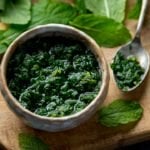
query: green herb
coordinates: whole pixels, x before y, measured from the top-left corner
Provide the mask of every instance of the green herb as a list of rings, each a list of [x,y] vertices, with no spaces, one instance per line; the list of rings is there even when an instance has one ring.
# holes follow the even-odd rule
[[[135,57],[130,57],[126,59],[122,54],[118,52],[114,59],[113,64],[112,62],[111,67],[114,73],[118,87],[124,91],[126,91],[130,88],[134,87],[135,86],[141,81],[141,77],[144,73],[144,70],[140,65],[138,61]]]
[[[39,138],[33,135],[24,133],[20,133],[19,136],[19,144],[20,150],[50,150],[49,146],[46,144]]]
[[[86,8],[92,12],[97,15],[105,16],[109,18],[111,18],[118,22],[122,22],[124,20],[125,14],[126,0],[117,0],[119,1],[113,0],[85,0],[85,2]]]
[[[75,5],[77,8],[80,14],[84,14],[88,13],[85,5],[85,0],[75,0]]]
[[[7,1],[7,3],[5,3],[5,8],[0,14],[0,18],[2,22],[10,24],[26,24],[30,21],[31,17],[30,11],[31,5],[31,1],[29,0],[12,0],[14,1],[10,0],[12,1]]]
[[[27,26],[12,25],[11,26],[11,27],[5,31],[1,30],[3,31],[0,31],[0,54],[4,53],[5,52],[7,48],[14,39],[18,37],[16,36],[18,36],[27,29]]]
[[[38,25],[41,25],[49,23],[59,23],[66,24],[76,16],[77,12],[76,8],[75,8],[68,4],[64,3],[52,2],[49,0],[39,0],[39,2],[38,2],[32,6],[31,20],[29,24],[27,25],[22,26],[20,25],[12,25],[5,31],[0,31],[0,54],[5,52],[10,43],[18,36],[23,32],[26,30],[27,30]]]
[[[108,19],[107,17],[103,17],[96,15],[91,14],[87,14],[85,15],[81,15],[75,18],[70,24],[82,30],[94,38],[97,42],[99,44],[102,46],[108,47],[112,47],[123,44],[124,43],[128,42],[131,38],[131,37],[128,30],[120,23],[117,22],[112,19]]]
[[[134,101],[122,100],[116,100],[110,104],[106,107],[103,107],[99,112],[99,120],[102,125],[109,127],[115,127],[117,126],[126,124],[137,121],[142,117],[143,111],[143,110],[139,103]]]
[[[23,32],[36,26],[50,23],[54,23],[69,24],[69,21],[74,26],[84,31],[93,37],[101,46],[110,47],[114,47],[123,44],[127,42],[132,38],[128,30],[125,26],[117,22],[119,21],[121,22],[124,18],[125,0],[121,0],[117,2],[120,5],[116,5],[116,2],[112,1],[106,1],[105,7],[103,1],[98,1],[98,4],[100,3],[100,7],[99,5],[96,4],[96,0],[90,1],[76,0],[73,6],[66,3],[63,3],[57,0],[39,0],[36,3],[31,5],[31,19],[29,23],[23,26],[21,25],[10,25],[7,31],[0,31],[0,54],[5,52],[8,46],[15,38]],[[26,2],[23,0],[19,1],[21,2],[15,3],[17,8],[11,12],[9,11],[4,19],[11,21],[13,15],[13,20],[23,23],[27,22],[27,18],[29,22],[29,15],[26,17],[20,17],[29,11],[28,7],[30,2]],[[99,15],[95,15],[88,11],[86,8],[86,4],[89,9],[94,13]],[[19,13],[14,12],[23,7]],[[8,6],[15,1],[7,3]],[[96,6],[96,10],[92,5]],[[114,6],[110,7],[110,4]],[[102,7],[104,9],[98,9]],[[15,14],[17,14],[16,17],[14,17]],[[84,13],[86,15],[80,15]],[[27,3],[28,4],[24,4],[24,2]],[[4,14],[5,11],[1,13]],[[110,15],[105,15],[108,14]]]
[[[5,8],[5,0],[1,0],[0,3],[0,11],[3,11]]]
[[[35,113],[39,115],[51,117],[58,117],[70,115],[82,110],[94,99],[99,91],[100,87],[101,75],[99,67],[95,57],[87,47],[79,42],[67,38],[57,37],[53,38],[49,37],[43,38],[34,38],[28,41],[19,48],[12,58],[8,67],[8,84],[10,89],[12,93],[19,101],[24,107]]]
[[[136,3],[132,10],[129,12],[128,17],[130,19],[138,19],[141,11],[142,1],[143,0],[136,0]]]
[[[76,17],[77,13],[77,12],[76,8],[66,3],[59,2],[55,2],[48,0],[39,0],[39,2],[34,4],[32,10],[31,22],[29,26],[29,28],[36,27],[34,26],[41,25],[49,23],[56,23],[67,24]]]

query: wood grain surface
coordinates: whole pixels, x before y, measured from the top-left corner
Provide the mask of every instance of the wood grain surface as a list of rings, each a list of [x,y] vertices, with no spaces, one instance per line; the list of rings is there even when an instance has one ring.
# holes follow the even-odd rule
[[[89,120],[85,123],[71,130],[63,132],[55,133],[50,133],[37,130],[31,128],[27,126],[16,117],[9,109],[1,95],[0,96],[0,142],[9,150],[19,150],[18,141],[18,134],[23,132],[27,133],[31,133],[36,135],[42,139],[51,146],[52,150],[101,150],[105,150],[114,149],[123,145],[134,143],[148,139],[150,139],[150,72],[142,85],[136,90],[130,93],[123,93],[119,91],[114,82],[112,77],[112,73],[110,69],[111,78],[108,95],[103,105],[106,105],[112,101],[116,99],[122,98],[135,100],[139,101],[144,109],[144,114],[142,118],[139,122],[135,124],[131,124],[123,126],[116,128],[107,128],[100,125],[97,121],[97,113]],[[146,20],[143,28],[142,37],[142,42],[144,47],[150,52],[150,9],[147,12]],[[117,49],[118,48],[110,49],[102,48],[109,65]],[[128,21],[127,25],[133,36],[136,28],[136,21]],[[150,3],[148,7],[150,8]]]

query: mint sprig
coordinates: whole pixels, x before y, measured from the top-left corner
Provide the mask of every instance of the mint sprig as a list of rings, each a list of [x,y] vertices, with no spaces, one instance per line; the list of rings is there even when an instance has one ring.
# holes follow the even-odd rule
[[[123,100],[119,99],[121,100],[116,100],[112,102],[112,103],[107,106],[100,109],[99,114],[99,122],[103,125],[107,127],[116,127],[120,125],[128,124],[128,123],[137,121],[141,118],[143,113],[143,109],[139,103],[135,101]]]
[[[19,144],[20,150],[50,150],[50,147],[39,138],[33,135],[25,133],[20,133],[19,136]]]

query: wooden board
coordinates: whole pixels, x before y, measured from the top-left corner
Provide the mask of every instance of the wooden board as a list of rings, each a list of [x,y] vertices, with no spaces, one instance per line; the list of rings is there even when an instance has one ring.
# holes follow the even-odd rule
[[[104,103],[106,105],[115,99],[122,98],[137,100],[140,102],[144,109],[144,114],[141,120],[136,124],[132,124],[115,128],[110,128],[102,127],[97,121],[97,113],[89,120],[85,123],[71,130],[63,132],[55,133],[50,133],[37,130],[31,128],[27,126],[22,122],[11,112],[3,99],[0,94],[0,142],[9,150],[19,150],[18,143],[18,134],[22,132],[28,133],[32,133],[38,136],[51,146],[52,150],[102,150],[102,149],[106,150],[113,149],[120,146],[137,142],[142,141],[146,139],[150,139],[150,80],[150,75],[149,73],[145,81],[140,88],[133,92],[126,94],[119,91],[114,82],[112,78],[112,73],[110,69],[111,78],[108,95]],[[150,52],[150,10],[148,10],[146,19],[145,24],[143,28],[142,39],[144,47]],[[117,48],[111,49],[102,48],[107,59],[108,63],[110,63],[112,58],[116,52]],[[129,28],[133,34],[135,33],[136,23],[137,22],[131,21],[127,23]],[[150,8],[150,3],[149,6]]]

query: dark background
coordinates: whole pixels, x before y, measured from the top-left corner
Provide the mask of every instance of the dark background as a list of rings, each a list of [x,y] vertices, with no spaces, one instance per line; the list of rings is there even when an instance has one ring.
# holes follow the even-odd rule
[[[133,145],[122,147],[118,149],[115,150],[150,150],[150,140],[148,141],[147,141],[139,143]]]

